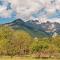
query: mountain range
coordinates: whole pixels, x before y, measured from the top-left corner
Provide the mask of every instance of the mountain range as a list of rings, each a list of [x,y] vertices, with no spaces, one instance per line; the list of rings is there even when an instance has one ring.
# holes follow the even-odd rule
[[[33,36],[34,37],[46,37],[54,35],[56,32],[56,34],[60,34],[60,24],[56,22],[52,22],[48,21],[47,22],[39,23],[39,20],[30,20],[25,22],[21,19],[17,19],[12,22],[4,24],[1,25],[4,25],[9,26],[16,30],[23,30],[27,32]]]

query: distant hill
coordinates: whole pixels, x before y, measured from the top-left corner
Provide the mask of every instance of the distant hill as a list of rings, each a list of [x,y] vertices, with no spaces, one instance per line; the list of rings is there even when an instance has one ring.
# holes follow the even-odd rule
[[[16,30],[23,30],[29,33],[34,37],[48,37],[49,34],[44,31],[41,26],[40,26],[36,24],[31,23],[33,22],[30,23],[30,21],[25,22],[21,19],[16,19],[15,21],[8,23],[2,25],[4,25],[9,26]]]
[[[55,33],[56,33],[60,34],[60,24],[56,22],[52,22],[54,23],[48,21],[45,23],[39,23],[39,21],[37,20],[30,20],[25,22],[21,19],[16,19],[15,21],[8,23],[2,25],[7,25],[11,27],[16,30],[23,30],[29,33],[34,37],[47,37],[53,35]]]

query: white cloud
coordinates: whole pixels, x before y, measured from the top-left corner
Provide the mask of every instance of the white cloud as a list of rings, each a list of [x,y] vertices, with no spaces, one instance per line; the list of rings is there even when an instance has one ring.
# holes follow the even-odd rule
[[[17,15],[17,17],[19,17],[26,18],[27,19],[31,17],[29,16],[33,15],[31,14],[38,11],[39,9],[40,7],[41,9],[41,5],[35,1],[33,0],[9,0],[7,1],[11,2],[12,9],[16,11]]]
[[[21,18],[28,19],[32,17],[32,13],[39,12],[37,11],[44,7],[46,7],[46,9],[48,13],[49,14],[53,13],[55,10],[55,8],[51,6],[50,1],[52,0],[7,0],[11,3],[12,9],[16,11],[18,19],[20,17]]]
[[[11,11],[9,10],[7,10],[7,8],[8,2],[4,1],[2,6],[1,4],[0,7],[0,17],[5,18],[10,17],[10,15]]]
[[[0,6],[0,12],[7,9],[6,8],[5,6]]]
[[[48,19],[48,21],[53,22],[55,22],[60,23],[60,19],[58,18],[54,18],[52,19]]]
[[[11,17],[12,10],[7,10],[7,8],[4,4],[3,6],[0,6],[0,17],[4,18]]]
[[[17,18],[20,18],[27,19],[27,20],[32,18],[33,17],[32,14],[38,12],[41,8],[45,7],[47,12],[46,17],[45,15],[45,19],[48,15],[53,15],[51,14],[55,13],[56,9],[60,10],[60,0],[54,1],[54,3],[52,3],[50,2],[54,0],[3,0],[6,2],[2,2],[4,3],[3,6],[0,6],[0,17],[11,17],[12,10],[13,12],[14,10],[17,14],[16,15]],[[8,3],[11,3],[11,8],[13,9],[10,10],[5,9],[7,8]],[[38,16],[37,18],[39,18]],[[42,18],[43,18],[43,17],[42,16]],[[1,0],[1,1],[2,1],[2,0]]]

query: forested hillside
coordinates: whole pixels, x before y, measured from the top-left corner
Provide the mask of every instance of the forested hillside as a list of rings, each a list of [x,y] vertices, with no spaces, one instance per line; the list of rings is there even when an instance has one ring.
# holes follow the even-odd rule
[[[60,36],[52,37],[51,36],[49,37],[38,38],[34,37],[36,38],[33,37],[27,32],[23,30],[15,30],[8,26],[0,26],[0,55],[6,55],[13,56],[18,55],[19,56],[30,55],[36,57],[60,57]]]

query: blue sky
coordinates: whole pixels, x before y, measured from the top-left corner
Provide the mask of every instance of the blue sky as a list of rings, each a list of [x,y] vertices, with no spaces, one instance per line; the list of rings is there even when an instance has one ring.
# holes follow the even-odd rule
[[[37,18],[40,20],[41,17],[42,19],[45,18],[45,20],[57,21],[60,22],[60,0],[55,1],[57,0],[0,0],[0,24],[7,23],[19,18],[23,19],[25,21]],[[42,21],[44,21],[43,19]]]
[[[0,18],[0,24],[3,24],[11,22],[15,20],[15,18]]]

